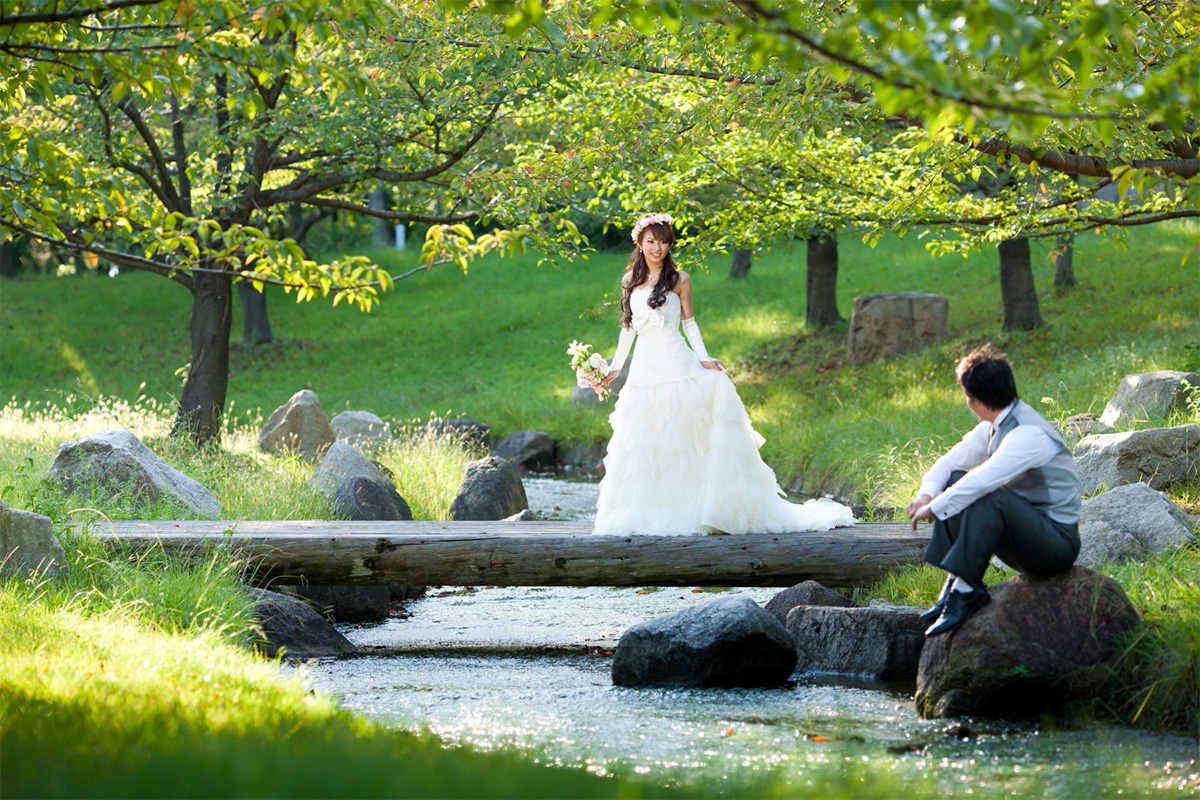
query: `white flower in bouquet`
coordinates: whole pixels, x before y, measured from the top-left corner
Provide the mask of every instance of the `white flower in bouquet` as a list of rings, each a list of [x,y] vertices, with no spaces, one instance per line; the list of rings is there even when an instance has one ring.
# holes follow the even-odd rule
[[[567,350],[567,354],[571,356],[570,367],[576,371],[577,385],[583,388],[592,388],[602,400],[606,399],[611,391],[602,383],[608,374],[608,365],[606,359],[598,353],[593,353],[591,346],[577,341],[572,341]]]

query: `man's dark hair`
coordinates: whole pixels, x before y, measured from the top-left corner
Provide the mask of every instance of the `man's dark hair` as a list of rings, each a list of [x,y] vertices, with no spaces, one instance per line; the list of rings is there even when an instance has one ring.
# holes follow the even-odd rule
[[[956,376],[959,384],[967,394],[992,410],[1000,410],[1008,406],[1018,398],[1013,372],[1003,353],[994,349],[989,343],[967,354],[957,365]]]

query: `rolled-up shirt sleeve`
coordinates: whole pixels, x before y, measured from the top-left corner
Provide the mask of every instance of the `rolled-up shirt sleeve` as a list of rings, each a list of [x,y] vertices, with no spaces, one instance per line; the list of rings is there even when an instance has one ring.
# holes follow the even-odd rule
[[[980,498],[1002,487],[1009,481],[1027,471],[1048,463],[1058,452],[1060,445],[1044,431],[1032,426],[1019,426],[1007,434],[990,457],[986,457],[986,437],[990,435],[985,422],[984,441],[985,459],[952,486],[934,498],[929,507],[933,514],[943,520],[955,515]],[[976,434],[977,428],[967,436]]]
[[[991,431],[991,423],[981,422],[970,431],[953,447],[934,464],[923,478],[917,494],[925,494],[932,498],[938,497],[945,489],[952,473],[956,470],[968,470],[980,464],[987,459],[987,446]]]

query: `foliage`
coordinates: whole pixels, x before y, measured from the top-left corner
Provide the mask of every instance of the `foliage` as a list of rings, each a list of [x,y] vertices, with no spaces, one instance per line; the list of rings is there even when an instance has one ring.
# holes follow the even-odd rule
[[[686,0],[682,2],[510,3],[498,0],[483,5],[505,15],[509,30],[533,60],[555,57],[583,61],[607,80],[580,88],[603,114],[578,103],[580,123],[559,137],[528,143],[521,167],[547,185],[585,173],[597,190],[575,202],[613,221],[646,209],[667,210],[691,226],[696,244],[718,252],[744,246],[768,248],[789,238],[850,225],[873,241],[884,231],[934,228],[938,249],[958,250],[1029,233],[1048,236],[1095,227],[1141,224],[1172,217],[1200,215],[1200,190],[1195,119],[1200,107],[1200,58],[1192,45],[1200,32],[1200,14],[1192,4],[1123,2],[1016,5],[1005,3],[796,3],[749,0]],[[1093,192],[1116,181],[1117,201],[1100,202]],[[470,18],[479,3],[451,2]],[[1100,179],[1078,185],[1077,176]]]

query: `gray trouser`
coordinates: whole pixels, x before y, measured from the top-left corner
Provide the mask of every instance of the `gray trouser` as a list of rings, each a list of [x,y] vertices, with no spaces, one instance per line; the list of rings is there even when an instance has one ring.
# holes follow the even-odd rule
[[[1073,565],[1080,548],[1077,525],[1056,522],[1011,490],[1002,488],[980,498],[955,516],[935,521],[930,543],[924,555],[924,560],[961,578],[977,589],[984,587],[983,577],[993,554],[1017,571],[1034,575],[1050,575],[1064,571]]]

